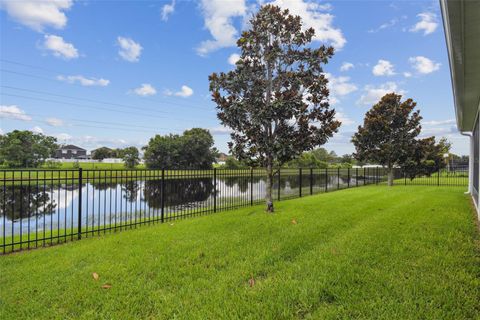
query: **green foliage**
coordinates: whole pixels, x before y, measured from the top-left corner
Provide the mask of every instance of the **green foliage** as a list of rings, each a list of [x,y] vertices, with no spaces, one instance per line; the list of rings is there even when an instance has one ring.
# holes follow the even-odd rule
[[[227,73],[213,73],[209,78],[213,101],[217,104],[218,116],[222,124],[232,129],[230,148],[231,153],[239,159],[253,161],[267,170],[267,203],[271,204],[272,200],[271,188],[273,184],[273,166],[282,164],[295,158],[305,151],[326,143],[341,124],[335,120],[335,110],[329,108],[327,81],[322,67],[333,55],[333,47],[314,48],[311,44],[315,32],[311,27],[303,32],[301,17],[290,15],[288,10],[282,11],[278,6],[264,5],[250,21],[250,29],[243,32],[237,44],[241,54],[234,70]]]
[[[105,147],[101,147],[97,149],[95,149],[92,153],[92,159],[101,161],[106,158],[111,158],[113,154],[113,150],[109,148]]]
[[[336,155],[334,151],[329,152],[324,148],[320,147],[313,150],[304,152],[298,157],[286,163],[283,167],[292,168],[300,168],[298,167],[307,168],[351,168],[354,162],[352,155],[346,154],[340,157]]]
[[[139,163],[140,158],[139,157],[139,151],[136,147],[132,146],[123,149],[122,152],[124,164],[126,168],[131,169],[135,168]]]
[[[354,134],[352,141],[356,149],[355,157],[360,161],[370,162],[380,164],[390,168],[397,166],[403,166],[408,159],[414,154],[417,144],[416,138],[419,134],[421,130],[420,121],[422,119],[418,111],[413,111],[416,104],[411,98],[401,102],[401,96],[394,93],[389,93],[382,97],[380,101],[371,108],[365,115],[364,124],[358,127],[358,132]]]
[[[61,169],[62,167],[62,163],[58,161],[52,160],[48,160],[46,161],[45,161],[42,167],[50,169]]]
[[[434,143],[436,138],[432,137],[421,139],[416,141],[414,153],[412,153],[404,165],[405,170],[409,178],[412,179],[419,175],[425,175],[429,176],[433,173],[446,166],[444,155],[449,153],[452,144],[445,138],[441,138],[438,143]]]
[[[223,165],[218,168],[225,169],[232,169],[230,170],[239,169],[245,169],[249,168],[248,164],[245,163],[245,162],[238,160],[234,157],[233,156],[229,156],[226,160],[224,165]]]
[[[217,155],[217,151],[213,146],[215,141],[207,129],[195,128],[190,130],[186,130],[182,135],[174,135],[172,134],[164,136],[157,135],[151,139],[146,147],[144,147],[144,155],[145,163],[148,168],[165,169],[211,169]]]
[[[28,168],[37,167],[44,163],[46,159],[54,156],[55,152],[58,148],[57,142],[56,138],[38,133],[34,133],[27,130],[23,131],[15,130],[0,136],[0,163],[11,168]]]

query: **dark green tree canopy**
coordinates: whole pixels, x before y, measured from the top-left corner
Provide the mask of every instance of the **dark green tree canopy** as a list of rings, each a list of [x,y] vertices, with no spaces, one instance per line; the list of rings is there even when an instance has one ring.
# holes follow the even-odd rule
[[[213,101],[217,104],[218,116],[222,123],[232,129],[230,148],[232,153],[240,159],[253,159],[263,166],[271,165],[275,162],[281,164],[292,159],[305,151],[327,142],[341,124],[334,119],[335,111],[329,109],[327,82],[322,67],[333,54],[333,47],[311,48],[309,45],[314,35],[314,29],[302,30],[301,17],[290,15],[288,10],[282,11],[279,7],[268,5],[262,7],[250,22],[251,28],[243,33],[237,44],[241,52],[240,58],[236,64],[235,70],[225,73],[213,73],[209,78]]]
[[[92,159],[99,160],[104,160],[102,159],[113,157],[113,150],[109,148],[105,147],[101,147],[96,149],[92,152]]]
[[[421,128],[420,122],[422,118],[418,111],[414,111],[416,104],[411,98],[401,102],[402,96],[394,93],[386,94],[386,95],[366,113],[363,125],[358,127],[358,132],[354,134],[352,141],[356,149],[355,156],[357,160],[364,162],[371,162],[380,164],[390,168],[403,165],[415,150],[417,143],[416,137],[420,134]]]
[[[43,163],[48,158],[53,157],[58,147],[56,138],[38,133],[27,131],[15,130],[0,136],[0,163],[12,168],[20,168],[37,167]]]
[[[148,168],[179,169],[211,169],[218,151],[213,147],[214,143],[213,137],[208,130],[197,128],[184,131],[183,135],[174,135],[172,134],[163,136],[157,135],[149,140],[148,145],[144,147],[144,159]]]

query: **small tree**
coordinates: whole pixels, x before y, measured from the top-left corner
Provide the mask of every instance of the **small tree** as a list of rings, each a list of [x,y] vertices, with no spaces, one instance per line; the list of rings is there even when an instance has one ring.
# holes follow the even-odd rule
[[[110,158],[112,155],[112,150],[109,148],[105,147],[101,147],[93,151],[92,158],[92,159],[101,161],[106,158]]]
[[[401,95],[390,93],[382,97],[380,101],[376,104],[366,113],[363,126],[358,126],[358,132],[354,134],[352,141],[356,149],[355,158],[360,161],[377,163],[387,167],[388,171],[388,185],[393,186],[393,167],[404,165],[416,152],[418,143],[416,139],[421,130],[420,122],[422,118],[419,114],[419,111],[413,111],[416,104],[411,98],[401,102]]]
[[[236,42],[241,52],[235,70],[225,73],[214,73],[209,77],[212,99],[217,105],[218,117],[223,125],[230,127],[233,131],[229,145],[231,153],[239,159],[247,159],[265,168],[267,177],[266,190],[267,211],[273,212],[272,189],[275,164],[279,166],[304,152],[327,142],[340,125],[335,119],[335,110],[329,110],[327,80],[321,66],[333,56],[333,47],[312,48],[310,44],[315,33],[312,28],[302,31],[301,17],[290,15],[288,10],[282,11],[278,6],[264,5],[250,21],[250,29],[242,33],[242,37]]]
[[[122,151],[123,159],[125,167],[131,169],[135,168],[139,163],[139,152],[137,148],[133,146],[125,148]]]
[[[23,131],[15,130],[0,136],[0,162],[11,168],[20,168],[37,167],[43,163],[48,158],[53,156],[58,147],[56,138],[38,133],[34,133],[27,130]]]

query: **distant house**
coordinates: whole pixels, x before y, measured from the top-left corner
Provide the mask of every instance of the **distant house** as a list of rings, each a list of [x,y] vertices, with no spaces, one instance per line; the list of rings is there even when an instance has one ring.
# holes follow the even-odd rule
[[[63,145],[56,151],[55,158],[58,159],[86,159],[87,157],[87,151],[84,149],[74,145]]]
[[[219,153],[218,157],[216,158],[216,162],[221,165],[225,164],[226,161],[228,157],[228,155],[224,153]]]

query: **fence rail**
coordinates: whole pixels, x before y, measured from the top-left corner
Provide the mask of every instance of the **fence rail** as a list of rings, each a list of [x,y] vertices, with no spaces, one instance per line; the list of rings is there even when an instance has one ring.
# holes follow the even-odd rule
[[[230,170],[77,170],[0,170],[0,253],[47,246],[101,234],[135,228],[141,225],[158,223],[261,203],[265,197],[266,185],[265,171],[256,169]],[[386,171],[382,168],[344,169],[300,169],[277,169],[274,180],[274,196],[277,201],[370,184],[385,184],[387,179]],[[467,186],[468,172],[464,171],[448,172],[444,170],[412,179],[401,169],[395,169],[395,184],[412,185]]]

